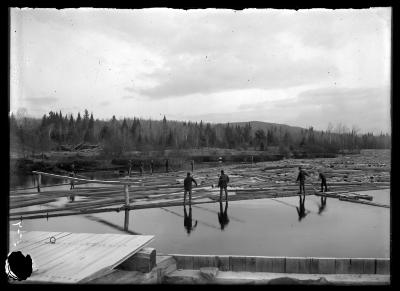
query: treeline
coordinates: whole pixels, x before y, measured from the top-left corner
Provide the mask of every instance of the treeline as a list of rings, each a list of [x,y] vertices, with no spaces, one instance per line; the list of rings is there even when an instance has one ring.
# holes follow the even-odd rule
[[[173,149],[223,148],[243,150],[254,150],[265,151],[273,147],[278,149],[281,154],[290,155],[293,151],[336,153],[343,150],[390,148],[390,135],[386,134],[375,135],[371,133],[361,134],[354,128],[350,130],[339,124],[335,129],[331,126],[325,131],[316,131],[311,127],[307,129],[295,130],[289,130],[280,125],[254,130],[251,123],[237,124],[216,124],[197,122],[170,121],[164,116],[163,120],[157,120],[133,118],[116,119],[115,115],[109,120],[96,119],[86,109],[82,117],[79,112],[75,118],[72,114],[64,115],[60,112],[50,112],[39,119],[10,115],[10,137],[11,147],[20,149],[24,155],[35,154],[51,150],[57,150],[66,146],[84,143],[100,145],[104,154],[116,156],[128,151],[139,151]]]

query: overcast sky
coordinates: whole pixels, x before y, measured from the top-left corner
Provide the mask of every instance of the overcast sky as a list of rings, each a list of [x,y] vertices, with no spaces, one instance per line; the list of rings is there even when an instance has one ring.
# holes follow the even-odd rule
[[[29,115],[41,117],[50,110],[76,114],[87,108],[96,118],[137,117],[160,119],[166,114],[167,119],[218,122],[247,121],[257,120],[326,130],[329,122],[346,124],[350,128],[355,124],[361,131],[390,132],[391,8],[328,10],[323,9],[303,10],[275,10],[271,9],[238,11],[209,9],[203,10],[145,9],[138,10],[86,9],[11,9],[11,34],[10,111],[15,112],[24,107]]]

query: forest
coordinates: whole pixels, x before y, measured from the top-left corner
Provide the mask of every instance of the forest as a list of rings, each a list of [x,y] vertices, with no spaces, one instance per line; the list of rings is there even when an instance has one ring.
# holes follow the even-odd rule
[[[334,126],[330,123],[326,130],[318,131],[312,127],[306,128],[301,128],[269,123],[258,123],[266,126],[254,126],[255,122],[229,123],[213,123],[167,120],[166,116],[161,120],[157,120],[138,118],[116,118],[114,114],[110,120],[97,119],[85,109],[82,116],[79,112],[74,118],[73,114],[63,115],[61,111],[57,112],[50,111],[41,118],[35,118],[11,114],[9,118],[10,134],[10,151],[17,151],[25,157],[53,150],[72,150],[75,146],[83,143],[99,147],[105,156],[119,156],[128,151],[143,151],[171,149],[176,150],[185,149],[218,148],[242,150],[255,150],[265,152],[272,148],[277,148],[280,154],[287,155],[294,151],[299,151],[314,153],[337,153],[344,150],[377,149],[386,149],[391,147],[391,138],[389,134],[359,133],[359,129],[354,126],[350,129],[346,126],[340,123]]]

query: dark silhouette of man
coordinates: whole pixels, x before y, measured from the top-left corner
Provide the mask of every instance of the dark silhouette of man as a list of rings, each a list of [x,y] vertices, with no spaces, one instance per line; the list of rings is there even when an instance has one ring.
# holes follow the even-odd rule
[[[184,204],[184,226],[186,230],[188,235],[193,231],[194,231],[197,226],[198,221],[196,220],[194,225],[193,226],[192,215],[192,211],[191,204],[189,201],[189,215],[187,212],[186,208],[186,204]]]
[[[306,217],[309,212],[310,211],[306,211],[305,206],[305,195],[301,196],[300,194],[299,199],[299,207],[296,207],[296,208],[298,215],[298,220],[300,221]]]
[[[168,173],[169,169],[168,170],[169,164],[169,162],[167,158],[165,164],[166,169],[166,173]]]
[[[186,202],[186,194],[189,193],[189,204],[191,203],[192,193],[192,182],[195,183],[195,184],[197,188],[197,183],[195,179],[191,176],[190,177],[190,172],[187,172],[187,176],[184,180],[184,205]]]
[[[219,178],[218,185],[218,186],[220,189],[220,201],[222,201],[222,197],[223,189],[225,192],[225,199],[227,202],[228,198],[227,186],[229,182],[229,178],[228,175],[224,174],[224,172],[225,171],[221,170],[221,174]]]
[[[129,178],[131,176],[132,164],[132,160],[129,160],[128,167],[129,165],[128,173]]]
[[[321,179],[321,188],[320,192],[324,192],[323,189],[324,188],[325,188],[325,192],[327,192],[327,186],[326,179],[325,175],[321,172],[319,174],[319,179]]]
[[[309,176],[303,169],[302,171],[302,167],[299,167],[299,172],[296,182],[299,181],[300,183],[300,192],[297,194],[302,194],[302,190],[303,190],[303,194],[305,194],[305,176]]]
[[[151,160],[150,164],[151,176],[153,174],[154,168],[154,164],[153,160]]]
[[[71,171],[69,175],[71,177],[75,177],[76,173],[75,175],[75,165],[73,162],[71,166]],[[74,189],[74,180],[71,179],[70,184],[70,190],[73,189]]]
[[[140,174],[142,177],[144,170],[144,165],[142,161],[140,163]]]
[[[220,206],[220,212],[218,214],[218,220],[220,224],[221,228],[221,230],[224,230],[226,226],[227,225],[228,225],[230,220],[229,219],[227,211],[228,207],[228,202],[227,200],[225,204],[225,208],[223,211],[223,208],[222,201],[219,202]]]

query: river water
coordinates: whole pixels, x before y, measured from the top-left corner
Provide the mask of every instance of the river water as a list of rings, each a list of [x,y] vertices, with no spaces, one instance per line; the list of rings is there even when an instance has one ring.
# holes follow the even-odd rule
[[[237,201],[220,203],[193,205],[191,208],[180,206],[129,211],[129,231],[142,234],[155,235],[155,240],[149,245],[157,249],[157,253],[171,254],[176,253],[186,254],[284,256],[387,258],[390,257],[390,209],[341,201],[327,197],[325,207],[322,207],[320,198],[312,195],[305,197],[304,210],[299,216],[300,204],[299,197],[294,197]],[[126,233],[123,229],[125,212],[108,212],[94,214],[27,220],[22,221],[20,230],[31,231],[89,232],[94,233]],[[376,202],[390,204],[390,190],[366,191],[360,193],[373,195]],[[25,182],[19,185],[26,187],[33,186],[34,182],[27,177]],[[68,203],[67,197],[61,197],[54,206]],[[43,179],[42,184],[55,182],[50,179]],[[10,222],[10,230],[16,230],[16,226]],[[25,210],[33,210],[36,206]],[[58,178],[56,183],[61,183]]]

